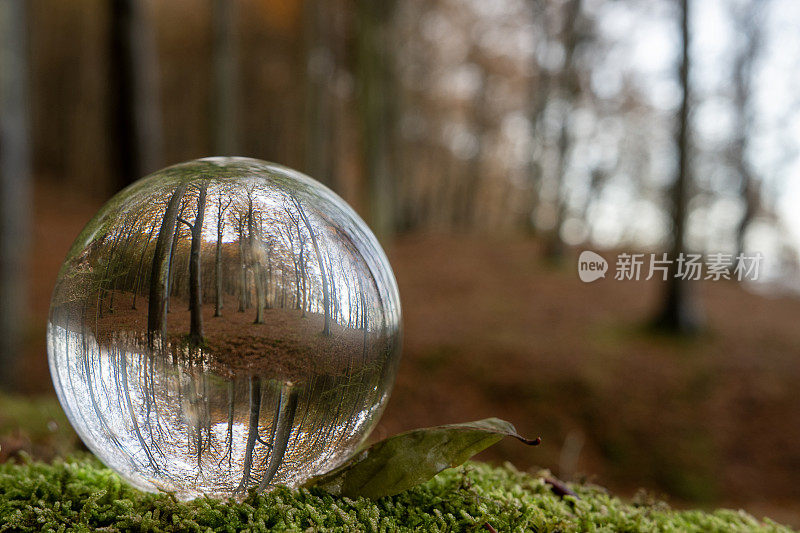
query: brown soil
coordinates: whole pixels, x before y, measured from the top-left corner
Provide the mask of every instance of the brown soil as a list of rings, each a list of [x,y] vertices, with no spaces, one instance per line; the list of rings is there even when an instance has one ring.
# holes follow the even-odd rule
[[[756,296],[729,282],[706,283],[700,288],[710,332],[688,342],[649,334],[641,327],[652,314],[660,293],[659,283],[604,280],[584,285],[577,278],[572,257],[560,270],[543,263],[537,245],[530,240],[442,236],[410,236],[399,239],[389,254],[399,282],[405,321],[405,350],[394,392],[375,437],[383,437],[412,427],[498,416],[512,421],[524,436],[543,436],[543,445],[530,449],[508,438],[483,456],[490,460],[509,460],[522,469],[541,464],[566,478],[584,475],[623,493],[640,486],[687,501],[736,506],[786,522],[800,524],[800,327],[800,300]],[[98,203],[66,200],[63,191],[38,191],[37,195],[35,239],[33,246],[33,325],[26,373],[29,391],[50,390],[44,351],[45,316],[55,275],[71,241]]]

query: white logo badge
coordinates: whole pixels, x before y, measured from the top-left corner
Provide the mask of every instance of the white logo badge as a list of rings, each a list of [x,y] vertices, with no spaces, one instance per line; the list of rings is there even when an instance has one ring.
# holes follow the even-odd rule
[[[608,269],[608,263],[603,257],[593,251],[585,250],[580,254],[578,262],[578,271],[579,277],[584,283],[592,282],[600,278],[605,278],[605,274]]]

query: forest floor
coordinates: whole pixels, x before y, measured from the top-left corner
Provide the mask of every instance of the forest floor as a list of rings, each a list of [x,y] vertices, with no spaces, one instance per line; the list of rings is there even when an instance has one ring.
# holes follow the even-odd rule
[[[643,327],[656,308],[661,290],[658,282],[601,280],[587,285],[577,279],[575,255],[568,254],[560,268],[545,262],[534,239],[475,236],[412,235],[399,237],[388,252],[399,283],[405,324],[404,353],[392,399],[373,437],[381,438],[409,428],[498,416],[513,422],[525,437],[541,436],[544,444],[532,450],[508,439],[479,457],[491,461],[508,460],[522,470],[542,466],[567,479],[592,478],[626,495],[639,486],[670,496],[674,503],[733,506],[800,526],[800,327],[800,299],[754,295],[733,282],[703,282],[698,288],[709,331],[690,341],[655,335]],[[50,392],[44,345],[46,313],[57,270],[72,240],[100,205],[67,192],[37,188],[31,274],[32,314],[25,387],[31,392]]]
[[[362,331],[344,327],[335,322],[330,324],[330,336],[322,336],[324,321],[322,315],[293,309],[263,309],[263,323],[254,323],[255,310],[251,308],[237,313],[235,299],[231,297],[228,308],[223,308],[221,316],[214,316],[214,303],[205,303],[202,307],[204,338],[203,351],[211,368],[221,376],[254,374],[274,379],[297,381],[311,374],[336,376],[348,373],[351,354],[363,352],[364,335]],[[113,313],[108,311],[108,301],[104,305],[104,313],[97,321],[100,344],[110,342],[108,335],[113,332],[116,338],[123,332],[131,333],[129,341],[140,346],[144,346],[147,318],[147,298],[139,297],[136,310],[132,308],[132,294],[116,290]],[[173,297],[170,302],[170,310],[167,314],[167,335],[173,351],[188,357],[190,353],[187,335],[190,330],[191,315],[186,300]],[[93,305],[88,316],[96,316]]]

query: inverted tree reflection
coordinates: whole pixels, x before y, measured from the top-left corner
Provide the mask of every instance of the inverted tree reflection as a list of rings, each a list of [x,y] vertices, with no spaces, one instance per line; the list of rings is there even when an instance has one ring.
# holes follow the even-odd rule
[[[115,216],[99,216],[84,233],[91,236],[85,248],[73,250],[62,272],[51,312],[50,347],[69,353],[58,365],[58,377],[81,389],[70,400],[76,416],[98,418],[88,442],[109,442],[132,459],[127,468],[155,484],[159,478],[175,491],[190,477],[198,492],[230,492],[292,481],[341,460],[358,445],[384,405],[399,346],[399,310],[393,278],[387,287],[385,259],[373,239],[355,220],[354,213],[337,207],[335,198],[279,172],[267,179],[245,175],[233,180],[208,163],[199,178],[195,167],[189,176],[176,172],[143,194],[126,197]]]

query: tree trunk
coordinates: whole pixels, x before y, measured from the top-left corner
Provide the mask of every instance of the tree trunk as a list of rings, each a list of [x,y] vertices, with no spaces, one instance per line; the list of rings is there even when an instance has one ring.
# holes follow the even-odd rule
[[[214,0],[212,21],[214,38],[213,47],[213,76],[214,98],[212,131],[214,132],[214,146],[217,155],[236,155],[238,144],[237,128],[238,124],[237,96],[239,87],[238,66],[238,56],[236,16],[238,2],[229,0]]]
[[[571,141],[571,136],[568,124],[569,120],[569,113],[563,113],[557,148],[556,175],[558,179],[554,204],[555,215],[552,228],[548,233],[545,251],[549,259],[557,261],[564,256],[564,243],[561,236],[561,232],[566,212],[566,173]]]
[[[249,399],[250,405],[248,429],[248,436],[246,442],[245,454],[243,468],[243,476],[237,492],[241,492],[246,489],[248,484],[251,480],[251,472],[253,464],[253,452],[257,441],[259,441],[259,423],[261,403],[261,383],[260,378],[251,375],[249,387]]]
[[[679,76],[682,89],[682,96],[676,140],[679,156],[677,175],[671,191],[672,201],[671,211],[673,224],[672,243],[670,254],[671,260],[663,306],[655,322],[657,327],[671,333],[684,334],[696,333],[700,328],[700,320],[689,281],[676,276],[678,266],[677,259],[680,253],[684,251],[687,213],[687,208],[690,198],[691,179],[690,156],[691,149],[689,115],[691,99],[690,70],[689,0],[681,0],[681,34],[682,56]]]
[[[340,315],[339,304],[339,296],[335,278],[333,274],[333,262],[330,254],[330,250],[326,248],[326,255],[328,262],[328,268],[327,270],[329,274],[331,299],[331,319],[335,322]]]
[[[226,208],[222,208],[222,197],[221,194],[218,200],[217,219],[217,237],[215,255],[215,309],[214,316],[218,317],[222,316],[223,300],[222,275],[222,240],[224,225],[223,217]],[[229,200],[228,205],[231,204]]]
[[[358,282],[360,302],[362,311],[360,319],[360,326],[363,331],[362,362],[366,363],[368,355],[368,320],[366,304],[366,300],[363,289],[363,283],[360,275],[357,276]]]
[[[307,284],[306,260],[305,256],[304,247],[301,239],[300,244],[299,273],[299,282],[302,282],[302,286],[300,290],[301,299],[298,304],[301,310],[301,316],[306,318],[307,307],[310,311]]]
[[[170,249],[169,258],[169,263],[167,279],[167,288],[166,292],[167,296],[166,307],[166,312],[170,313],[170,295],[171,295],[176,271],[174,261],[175,254],[180,236],[180,222],[176,221],[174,231],[174,235]],[[183,209],[180,210],[179,217],[183,215]]]
[[[219,232],[216,246],[215,261],[215,308],[214,317],[222,317],[223,299],[222,283],[221,276],[222,278],[221,241],[221,232]]]
[[[112,282],[109,299],[109,314],[114,314],[114,299],[120,278],[128,278],[129,274],[125,269],[129,267],[127,260],[127,255],[132,241],[134,249],[138,243],[139,237],[139,228],[134,224],[131,228],[121,250],[117,253],[121,256],[121,260],[113,267],[111,274]],[[131,221],[126,221],[126,226]]]
[[[564,7],[564,26],[562,30],[561,43],[565,51],[564,67],[559,74],[558,89],[558,96],[563,102],[560,119],[560,127],[556,150],[556,169],[555,173],[556,191],[554,202],[554,217],[553,226],[547,235],[546,252],[549,259],[557,261],[563,257],[564,244],[560,234],[566,214],[566,178],[572,146],[572,132],[570,126],[570,120],[575,110],[577,100],[580,93],[577,68],[575,62],[575,52],[582,37],[580,32],[579,23],[582,11],[582,0],[569,0]]]
[[[175,226],[177,221],[179,205],[186,189],[186,184],[179,184],[170,198],[163,217],[153,257],[150,281],[148,308],[148,335],[151,345],[157,335],[163,342],[166,338],[166,312],[169,270],[170,265],[169,254],[175,235]]]
[[[228,397],[228,413],[227,418],[226,443],[226,451],[223,460],[227,458],[228,466],[229,470],[231,468],[232,452],[233,428],[234,418],[236,406],[235,402],[236,390],[234,380],[236,378],[231,378],[227,385]],[[221,460],[220,465],[223,464]]]
[[[17,363],[20,359],[24,332],[27,326],[28,310],[26,277],[30,224],[30,160],[29,119],[27,109],[27,2],[23,0],[1,0],[0,5],[0,93],[0,370],[0,388],[13,389],[19,384]]]
[[[278,408],[271,441],[271,450],[267,470],[264,475],[258,489],[262,490],[271,483],[274,477],[283,461],[294,422],[299,394],[297,390],[291,384],[285,383],[281,386]]]
[[[112,128],[114,138],[116,174],[119,178],[118,187],[121,188],[161,166],[162,154],[162,137],[157,75],[158,71],[154,32],[144,12],[144,3],[140,0],[111,0],[110,59],[111,70],[109,88]]]
[[[285,267],[282,266],[281,271],[281,303],[280,308],[285,309],[286,307],[286,292],[285,271]]]
[[[386,241],[391,239],[396,223],[395,214],[396,178],[393,174],[392,150],[394,142],[393,127],[395,120],[393,105],[396,100],[394,83],[395,79],[393,56],[395,45],[392,41],[391,23],[395,0],[377,2],[372,0],[357,0],[358,26],[357,34],[358,96],[363,135],[362,140],[365,159],[365,172],[369,193],[369,218],[371,227],[380,240]]]
[[[141,285],[141,272],[144,261],[144,258],[158,222],[154,221],[152,225],[146,241],[145,241],[137,268],[134,286],[133,297],[131,309],[136,310],[136,301]]]
[[[761,46],[761,38],[763,20],[759,16],[764,7],[759,0],[751,0],[740,7],[735,17],[737,33],[742,36],[742,45],[734,60],[734,72],[733,81],[736,134],[731,147],[732,151],[733,165],[740,179],[740,192],[741,200],[744,205],[744,212],[736,228],[736,258],[746,253],[745,234],[760,205],[757,181],[747,156],[753,127],[752,118],[754,111],[752,89],[754,64],[758,57]]]
[[[267,243],[267,270],[265,280],[265,287],[266,295],[265,293],[266,307],[268,309],[272,309],[274,304],[273,301],[273,294],[272,287],[273,283],[272,278],[272,243]]]
[[[240,312],[244,312],[246,308],[246,293],[247,289],[246,282],[246,266],[244,245],[244,222],[240,219],[238,223],[239,247],[238,245],[240,263],[239,268],[239,303],[237,311]]]
[[[300,278],[300,267],[301,269],[300,260],[302,259],[302,255],[298,255],[298,259],[295,259],[294,250],[294,244],[289,231],[289,236],[290,252],[295,273],[295,309],[301,309],[301,296],[300,291],[301,287]],[[299,236],[299,230],[298,233]]]
[[[550,82],[550,76],[547,70],[540,65],[540,60],[535,53],[531,55],[531,69],[532,73],[529,83],[529,122],[531,126],[531,142],[527,173],[530,188],[529,205],[526,212],[527,216],[522,224],[523,229],[530,234],[535,234],[537,229],[535,223],[540,201],[540,190],[543,170],[541,162],[536,159],[536,149],[543,137],[542,128],[544,111],[547,105]],[[535,33],[536,31],[547,32],[548,25],[546,19],[546,0],[530,0],[533,21],[544,21],[539,24],[534,23],[531,27],[531,36],[533,40],[533,50],[538,49],[540,45]]]
[[[327,11],[328,3],[324,0],[306,0],[305,5],[306,61],[306,130],[305,169],[308,174],[323,183],[332,187],[332,171],[331,128],[333,124],[332,117],[332,99],[328,87],[331,85],[335,69],[334,57],[329,42],[332,29],[330,15]]]
[[[106,261],[106,265],[99,290],[97,307],[98,305],[98,317],[103,317],[103,306],[105,298],[109,291],[108,287],[112,285],[111,280],[112,274],[114,269],[112,269],[114,257],[118,244],[123,238],[123,233],[121,232],[113,238],[112,246],[108,253],[104,258]]]
[[[122,386],[123,395],[128,414],[127,421],[132,425],[133,433],[136,437],[142,450],[145,452],[148,462],[154,473],[158,473],[160,469],[158,464],[142,434],[138,421],[138,417],[131,398],[127,368],[127,358],[128,354],[119,352],[118,357],[119,363],[118,367]]]
[[[189,277],[190,289],[190,342],[195,346],[202,344],[204,333],[203,329],[202,306],[201,260],[202,232],[207,191],[207,186],[199,187],[197,206],[197,213],[193,224],[191,228],[192,238],[190,254],[190,273]]]
[[[256,251],[256,238],[253,218],[254,214],[253,210],[252,197],[248,205],[248,236],[249,260],[251,269],[253,274],[256,296],[256,316],[254,322],[256,324],[264,324],[264,299],[263,288],[261,282],[259,262]]]
[[[481,68],[481,73],[479,86],[472,104],[473,125],[476,141],[476,150],[469,160],[466,174],[462,188],[462,196],[461,200],[455,211],[461,213],[456,225],[463,230],[471,230],[476,220],[476,208],[479,204],[478,197],[483,170],[483,155],[485,151],[485,138],[490,126],[486,108],[488,102],[486,97],[488,80],[485,70]]]
[[[305,213],[298,199],[292,198],[304,223],[310,234],[312,243],[319,266],[322,284],[323,296],[324,320],[323,335],[330,336],[330,299],[328,283],[324,261],[320,250],[316,234]]]

